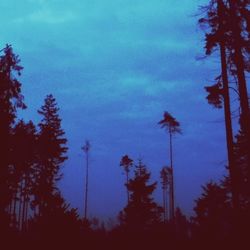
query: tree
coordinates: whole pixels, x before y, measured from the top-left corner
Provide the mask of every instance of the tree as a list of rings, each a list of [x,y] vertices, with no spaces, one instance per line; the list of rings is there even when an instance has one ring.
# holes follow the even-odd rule
[[[238,177],[239,181],[238,185],[239,193],[239,200],[241,212],[244,214],[247,210],[248,212],[248,216],[250,216],[250,190],[248,187],[248,180],[249,182],[248,175],[247,154],[247,140],[246,136],[242,130],[240,130],[236,136],[236,140],[234,144],[234,152],[239,175]]]
[[[130,197],[129,202],[122,212],[121,211],[120,217],[122,224],[126,226],[133,231],[141,231],[150,229],[154,225],[160,222],[162,213],[162,207],[158,206],[156,202],[152,199],[152,194],[156,188],[157,182],[149,184],[150,178],[150,173],[145,165],[139,159],[138,165],[135,166],[134,177],[130,179],[127,186],[130,193]]]
[[[169,182],[171,178],[171,169],[168,167],[163,167],[161,171],[160,170],[160,175],[162,182],[161,180],[163,195],[163,213],[164,221],[165,223],[168,218],[167,198],[169,196],[167,196],[170,182]]]
[[[86,172],[85,189],[85,194],[84,211],[84,219],[87,220],[87,215],[88,199],[88,189],[89,173],[89,151],[91,146],[89,141],[87,139],[85,143],[85,144],[82,148],[86,155]]]
[[[195,215],[192,219],[196,227],[196,234],[199,239],[207,241],[219,241],[223,240],[230,235],[230,226],[232,223],[231,218],[232,220],[230,197],[227,192],[225,188],[218,184],[213,182],[210,182],[203,187],[203,192],[200,198],[195,201],[196,203],[195,208],[194,206]]]
[[[69,204],[67,204],[60,194],[56,193],[54,196],[54,203],[52,208],[44,210],[43,216],[38,216],[33,219],[30,223],[29,232],[33,236],[29,238],[29,242],[34,238],[36,239],[35,244],[39,243],[39,248],[46,249],[51,247],[64,249],[73,247],[76,250],[79,246],[79,242],[81,230],[81,221],[77,212],[77,209],[71,208]]]
[[[179,207],[176,207],[175,214],[176,230],[176,234],[179,240],[184,240],[188,238],[189,223],[185,215],[184,215]]]
[[[249,48],[250,34],[249,26],[250,22],[249,18],[250,12],[249,8],[250,6],[250,2],[241,0],[228,0],[229,5],[230,19],[230,24],[232,36],[232,60],[235,66],[235,71],[237,76],[238,82],[238,88],[240,100],[241,112],[241,128],[245,134],[247,139],[247,146],[248,150],[247,152],[249,187],[250,189],[250,112],[248,96],[247,84],[246,80],[245,71],[247,68],[249,71],[249,56],[250,52]],[[248,61],[245,60],[244,54],[247,54]]]
[[[37,156],[36,152],[37,140],[36,129],[35,125],[31,121],[26,123],[21,119],[16,125],[13,130],[13,137],[14,141],[13,146],[13,167],[11,177],[13,193],[11,207],[11,213],[13,218],[13,222],[17,221],[17,227],[21,230],[26,228],[27,224],[30,202],[32,198],[32,191],[34,170],[36,166],[37,162]]]
[[[169,151],[170,159],[171,178],[170,183],[170,191],[171,195],[170,204],[171,209],[170,212],[170,217],[173,221],[174,219],[174,213],[175,209],[174,202],[174,181],[173,162],[173,158],[172,139],[173,135],[177,133],[181,133],[180,124],[170,113],[166,112],[164,112],[164,119],[157,123],[162,126],[161,127],[161,128],[165,128],[166,130],[169,134],[170,152]]]
[[[55,196],[56,194],[58,197],[58,190],[55,184],[61,179],[62,175],[60,172],[60,168],[64,162],[67,158],[66,154],[67,150],[66,144],[67,140],[64,136],[65,133],[61,127],[61,120],[58,113],[59,109],[56,102],[55,98],[51,94],[46,96],[44,104],[38,112],[43,117],[39,125],[40,130],[38,136],[38,158],[39,163],[37,166],[35,175],[36,181],[36,185],[34,188],[35,199],[33,203],[35,207],[38,206],[38,214],[41,215],[48,209],[52,209]]]
[[[228,159],[234,206],[237,209],[239,203],[237,190],[238,180],[238,175],[233,157],[233,140],[231,120],[230,105],[229,88],[233,88],[229,86],[228,77],[228,73],[235,78],[237,83],[235,87],[238,89],[239,101],[241,109],[241,116],[240,126],[247,139],[246,141],[248,150],[247,149],[248,179],[250,180],[250,119],[248,95],[245,72],[250,70],[250,50],[249,43],[250,39],[249,26],[250,22],[249,17],[250,13],[249,9],[250,5],[249,1],[237,0],[211,0],[205,10],[206,17],[200,19],[199,23],[203,25],[205,24],[209,30],[209,33],[206,33],[206,54],[209,55],[213,53],[216,47],[219,47],[220,51],[222,74],[222,88],[212,92],[215,88],[208,87],[209,98],[213,97],[214,103],[219,100],[219,96],[221,95],[224,101],[225,119],[227,138]],[[250,185],[250,181],[247,183]]]
[[[228,34],[230,30],[229,21],[230,16],[228,8],[222,0],[219,0],[212,2],[209,9],[206,13],[206,17],[199,20],[199,24],[206,24],[210,30],[210,33],[206,33],[206,41],[205,46],[206,50],[206,54],[209,55],[213,52],[213,48],[217,46],[219,47],[220,54],[221,70],[221,75],[216,78],[217,83],[213,86],[205,87],[209,95],[207,96],[208,102],[217,108],[221,108],[223,102],[224,110],[225,121],[226,135],[227,147],[228,159],[228,167],[230,175],[230,179],[232,196],[232,202],[236,212],[239,208],[238,179],[238,175],[235,160],[233,147],[234,143],[231,116],[231,109],[229,89],[229,85],[228,70],[230,67],[231,62],[229,56],[227,56],[227,52],[231,46],[231,40]]]
[[[130,169],[132,168],[133,164],[133,160],[128,157],[128,155],[124,155],[121,160],[120,163],[120,167],[121,165],[124,169],[126,177],[126,181],[125,185],[127,188],[127,201],[129,204],[129,192],[128,188],[129,176]]]
[[[6,45],[6,47],[0,51],[4,53],[0,57],[0,146],[1,150],[0,165],[0,218],[2,221],[1,225],[5,224],[4,223],[5,213],[6,207],[10,204],[12,196],[11,191],[9,185],[10,174],[11,168],[11,159],[13,159],[11,152],[12,152],[11,147],[12,147],[11,143],[12,131],[16,116],[16,112],[18,108],[25,109],[26,107],[23,101],[23,97],[21,93],[21,84],[16,77],[20,75],[23,68],[19,65],[20,61],[19,57],[13,53],[13,49],[10,45]]]

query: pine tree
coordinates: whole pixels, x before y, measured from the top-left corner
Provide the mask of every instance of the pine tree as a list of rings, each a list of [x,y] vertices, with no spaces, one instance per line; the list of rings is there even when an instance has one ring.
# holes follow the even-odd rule
[[[34,189],[35,197],[34,205],[38,207],[38,214],[40,215],[44,213],[47,209],[53,209],[53,204],[55,195],[58,195],[59,192],[55,184],[61,179],[62,175],[60,172],[60,168],[65,160],[67,159],[66,153],[67,151],[66,142],[68,141],[64,137],[64,132],[61,126],[61,120],[58,113],[59,109],[56,102],[55,98],[50,94],[45,99],[45,103],[38,112],[43,117],[39,125],[40,130],[38,136],[38,149],[39,163],[36,170],[36,185]]]
[[[171,172],[170,179],[170,219],[173,220],[174,220],[175,203],[174,192],[174,177],[173,158],[173,141],[172,143],[173,135],[179,133],[181,133],[180,124],[169,112],[164,112],[164,118],[160,121],[157,123],[162,126],[161,127],[161,128],[165,128],[166,130],[169,134],[169,150],[170,164],[170,168]]]
[[[226,134],[227,150],[228,154],[228,169],[229,169],[232,197],[232,202],[236,212],[239,209],[238,176],[233,150],[233,133],[231,115],[231,108],[229,88],[229,73],[230,65],[233,65],[230,54],[231,52],[231,45],[230,26],[229,22],[230,16],[229,10],[226,4],[221,0],[217,0],[213,2],[212,1],[209,9],[206,13],[206,17],[199,20],[199,24],[207,24],[208,28],[211,32],[206,34],[206,44],[205,42],[206,54],[208,55],[212,54],[215,47],[219,48],[220,55],[221,69],[221,75],[216,78],[217,83],[212,86],[206,87],[205,88],[209,94],[207,97],[209,104],[211,104],[217,108],[221,108],[224,107],[225,122]]]
[[[129,202],[122,212],[120,217],[122,224],[126,226],[132,230],[138,231],[150,229],[153,226],[161,221],[161,216],[163,211],[161,207],[157,205],[152,196],[153,193],[156,188],[157,182],[149,184],[151,174],[150,173],[145,165],[144,165],[140,159],[138,165],[135,166],[134,177],[130,179],[127,186],[130,193],[130,197]]]
[[[240,123],[242,131],[245,133],[247,140],[247,152],[249,187],[250,189],[250,110],[248,92],[247,87],[246,74],[246,70],[249,70],[250,60],[249,58],[250,54],[249,45],[250,37],[249,28],[250,2],[243,0],[228,0],[230,19],[229,18],[230,23],[232,43],[232,61],[235,67],[235,74],[237,77],[237,85],[239,94],[239,98],[241,110],[241,119]]]
[[[12,153],[12,147],[11,143],[12,131],[16,116],[16,112],[18,108],[22,109],[27,108],[23,102],[23,97],[21,93],[21,83],[17,80],[17,76],[21,74],[22,66],[19,65],[20,61],[19,57],[13,53],[12,47],[10,45],[6,45],[6,47],[0,51],[4,53],[0,57],[0,147],[1,151],[0,162],[0,218],[2,221],[1,225],[3,225],[6,218],[5,214],[7,206],[9,206],[11,201],[12,195],[9,184],[10,178],[10,174],[13,156]]]
[[[198,22],[207,28],[205,49],[207,55],[211,55],[219,47],[220,54],[222,73],[217,79],[218,83],[210,87],[205,87],[209,93],[208,100],[217,107],[221,106],[224,101],[225,121],[227,137],[228,159],[233,203],[237,212],[239,205],[239,198],[238,189],[239,181],[238,177],[239,175],[233,153],[233,139],[230,108],[230,99],[229,88],[235,89],[238,95],[241,112],[241,118],[240,123],[241,129],[245,135],[246,139],[247,157],[245,158],[248,166],[248,179],[250,180],[250,114],[246,78],[245,72],[250,70],[250,56],[249,42],[250,36],[249,30],[250,25],[249,12],[250,3],[249,1],[239,0],[211,0],[208,5],[204,8],[205,17],[200,19]],[[229,81],[230,77],[234,77],[237,83],[234,87]],[[250,181],[247,184],[250,185]]]

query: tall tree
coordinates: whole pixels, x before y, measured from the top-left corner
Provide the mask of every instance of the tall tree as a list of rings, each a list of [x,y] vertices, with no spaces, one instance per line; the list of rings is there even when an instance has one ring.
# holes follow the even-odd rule
[[[214,47],[218,46],[220,52],[221,74],[220,76],[216,78],[217,82],[215,85],[209,87],[205,87],[209,94],[207,98],[209,103],[213,105],[218,108],[221,108],[223,102],[224,110],[225,121],[226,135],[227,146],[228,160],[228,167],[230,175],[230,179],[232,196],[232,202],[235,209],[237,211],[239,207],[238,181],[238,173],[234,155],[234,151],[233,147],[234,145],[232,125],[231,114],[231,108],[229,88],[229,83],[228,70],[231,64],[229,56],[227,56],[229,48],[231,47],[231,42],[229,34],[230,32],[230,27],[228,24],[230,17],[228,9],[223,0],[218,0],[211,4],[209,9],[206,13],[206,17],[199,20],[199,23],[203,25],[206,24],[211,32],[206,34],[206,41],[205,46],[206,50],[206,54],[209,55],[213,52]]]
[[[160,172],[161,181],[163,194],[163,213],[164,221],[165,223],[168,218],[168,214],[167,201],[168,195],[169,180],[171,177],[169,176],[170,168],[166,167],[163,167]]]
[[[86,157],[86,170],[85,187],[85,193],[84,210],[84,219],[87,220],[87,216],[88,200],[88,190],[89,174],[89,153],[91,146],[89,141],[87,139],[85,143],[85,144],[82,148],[82,149],[85,153]]]
[[[31,191],[33,183],[34,168],[36,167],[37,161],[36,146],[37,142],[36,129],[35,125],[31,121],[26,123],[22,120],[16,124],[14,128],[13,137],[14,137],[13,152],[14,159],[13,160],[12,178],[13,184],[12,183],[13,190],[12,203],[13,205],[11,210],[13,219],[17,221],[17,227],[22,230],[26,228],[27,224],[29,210],[30,206],[30,202],[32,198],[32,193]]]
[[[150,180],[150,173],[145,165],[144,165],[140,159],[138,165],[135,166],[134,177],[130,179],[127,186],[130,193],[130,197],[128,205],[124,209],[121,214],[120,218],[122,223],[127,226],[132,230],[138,231],[145,230],[150,228],[157,223],[161,222],[162,207],[158,206],[156,202],[153,199],[152,194],[156,188],[157,182],[149,184]]]
[[[164,112],[164,116],[163,119],[157,124],[161,125],[161,128],[165,128],[166,130],[169,134],[169,145],[170,167],[171,171],[170,190],[170,196],[171,194],[170,205],[171,208],[170,213],[170,217],[173,221],[174,219],[174,213],[175,209],[174,200],[174,180],[173,161],[173,153],[172,142],[172,138],[174,134],[181,133],[180,124],[170,113],[166,112]]]
[[[229,118],[230,108],[230,102],[228,90],[228,80],[226,74],[228,73],[235,78],[237,83],[235,87],[238,89],[240,107],[241,109],[241,116],[240,126],[246,137],[247,149],[248,147],[246,160],[248,165],[248,178],[250,181],[250,119],[248,95],[245,72],[250,70],[250,45],[249,47],[250,35],[249,30],[250,24],[250,11],[249,9],[250,5],[249,1],[241,0],[211,0],[205,10],[206,16],[198,21],[202,24],[206,24],[211,32],[206,34],[206,54],[209,55],[214,52],[216,47],[220,47],[220,52],[222,71],[223,88],[221,94],[223,95],[225,111],[225,116],[227,132],[227,140],[229,164],[230,176],[232,184],[233,200],[234,206],[238,207],[237,188],[238,176],[232,153],[232,132],[230,132],[230,122]]]
[[[59,196],[58,195],[58,189],[56,183],[61,179],[62,175],[59,169],[67,158],[66,153],[68,148],[66,146],[67,139],[64,136],[65,133],[61,127],[61,120],[58,113],[59,111],[55,98],[51,94],[46,96],[44,104],[38,112],[43,117],[39,125],[40,130],[38,136],[38,147],[39,163],[36,170],[36,185],[34,189],[35,197],[35,202],[34,204],[38,206],[40,216],[46,209],[52,209],[55,195]]]
[[[0,146],[1,150],[0,165],[0,220],[4,221],[4,216],[6,208],[9,204],[11,200],[12,195],[10,191],[9,184],[9,178],[11,162],[12,157],[11,154],[11,138],[12,130],[16,116],[16,112],[18,108],[24,109],[26,107],[23,101],[23,97],[21,93],[21,84],[16,77],[20,75],[23,68],[19,65],[20,61],[19,57],[13,53],[13,49],[10,45],[6,45],[6,47],[0,52],[4,53],[0,56]],[[1,223],[2,226],[5,223]]]
[[[121,160],[120,163],[120,167],[121,165],[124,169],[126,177],[126,181],[125,185],[127,188],[127,203],[129,203],[129,192],[128,188],[129,176],[130,169],[132,168],[133,164],[133,160],[129,158],[129,156],[128,155],[124,155]]]
[[[245,71],[249,64],[249,60],[247,66],[244,56],[244,52],[248,52],[248,59],[249,57],[249,41],[250,36],[249,29],[250,2],[242,0],[228,0],[229,5],[230,17],[230,24],[232,35],[232,60],[235,66],[238,83],[238,87],[240,99],[241,112],[241,116],[242,122],[241,120],[242,129],[246,135],[248,143],[248,158],[249,178],[250,176],[250,113],[247,86]],[[245,37],[244,33],[247,33],[247,40],[245,40],[246,35]]]

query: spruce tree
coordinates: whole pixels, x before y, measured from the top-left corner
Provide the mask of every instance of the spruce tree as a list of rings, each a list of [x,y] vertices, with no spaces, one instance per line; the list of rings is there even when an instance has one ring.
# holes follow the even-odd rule
[[[232,211],[230,201],[230,196],[225,188],[221,185],[213,182],[210,182],[203,186],[203,192],[201,196],[195,202],[196,204],[194,208],[195,215],[192,219],[196,230],[194,232],[197,237],[201,240],[205,242],[212,241],[212,242],[224,240],[224,237],[230,236],[230,231],[232,223]]]
[[[38,207],[38,212],[40,215],[46,211],[53,209],[53,205],[55,196],[58,196],[59,191],[55,184],[61,179],[62,175],[59,169],[67,158],[66,154],[67,150],[66,144],[67,140],[64,136],[65,133],[61,127],[61,120],[58,113],[59,109],[56,102],[55,98],[51,94],[46,96],[44,104],[38,112],[43,117],[39,125],[40,130],[38,136],[38,158],[39,163],[36,170],[36,185],[34,189],[35,196],[35,200],[34,205]]]
[[[154,200],[152,196],[153,193],[156,188],[157,182],[149,183],[151,174],[145,166],[140,159],[138,165],[135,166],[134,177],[128,181],[127,187],[130,193],[130,197],[128,205],[124,209],[121,213],[120,217],[122,224],[134,231],[140,230],[146,230],[151,228],[155,225],[160,222],[163,210],[162,207],[158,206]]]

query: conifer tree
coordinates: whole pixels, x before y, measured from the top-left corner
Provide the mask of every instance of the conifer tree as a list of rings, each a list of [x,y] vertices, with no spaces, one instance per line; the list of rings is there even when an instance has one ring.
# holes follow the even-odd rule
[[[53,209],[53,204],[55,195],[58,195],[58,190],[56,186],[57,182],[61,179],[62,175],[60,172],[60,168],[64,162],[67,158],[66,154],[67,150],[66,144],[67,140],[64,136],[65,133],[61,127],[61,120],[58,113],[59,109],[56,102],[55,98],[51,94],[46,96],[44,104],[38,112],[43,117],[39,125],[40,130],[38,136],[38,158],[39,163],[36,170],[36,185],[34,189],[35,196],[35,200],[34,205],[38,205],[39,211],[38,209],[39,216],[47,210]]]
[[[218,47],[220,51],[221,67],[221,76],[217,77],[218,82],[214,85],[206,88],[209,93],[208,100],[217,107],[222,107],[222,101],[224,102],[225,118],[226,131],[227,135],[228,161],[230,175],[231,189],[233,195],[232,200],[235,208],[238,210],[239,202],[238,186],[240,181],[237,167],[233,152],[233,141],[232,126],[230,108],[230,97],[229,88],[237,89],[241,113],[240,120],[240,127],[246,138],[246,155],[245,159],[248,166],[247,171],[248,185],[250,185],[250,115],[246,77],[246,73],[250,68],[249,50],[250,28],[249,9],[250,5],[250,1],[238,0],[210,0],[208,5],[204,9],[205,16],[199,20],[199,23],[206,26],[208,32],[206,32],[206,42],[205,47],[207,55],[211,55]],[[237,84],[233,85],[229,81],[231,76],[235,78]]]
[[[5,212],[8,205],[10,204],[12,196],[9,183],[10,179],[10,174],[13,156],[12,153],[12,147],[11,143],[12,131],[16,116],[16,112],[18,108],[24,109],[26,107],[23,101],[23,97],[21,93],[21,84],[17,78],[20,75],[23,68],[19,65],[20,61],[19,57],[13,53],[13,49],[10,45],[6,45],[6,47],[0,52],[4,53],[0,56],[0,147],[1,151],[0,162],[0,218],[2,221],[1,225],[4,225]]]
[[[170,213],[170,219],[173,220],[174,220],[174,215],[175,207],[174,202],[175,204],[174,191],[174,177],[173,158],[173,135],[177,134],[178,132],[180,135],[181,131],[180,124],[169,112],[164,112],[164,116],[162,120],[157,123],[162,126],[161,127],[161,128],[165,128],[169,135],[169,147],[170,167]]]
[[[127,186],[130,193],[130,197],[128,205],[124,209],[121,214],[120,218],[122,223],[127,226],[131,229],[137,231],[150,229],[154,225],[161,221],[161,216],[163,211],[162,207],[158,206],[154,200],[152,196],[153,193],[156,188],[157,182],[149,183],[151,175],[146,166],[139,159],[138,165],[135,166],[134,177],[130,179]]]
[[[195,208],[194,206],[195,215],[192,219],[196,229],[195,231],[196,236],[205,242],[210,241],[217,241],[224,240],[223,236],[224,237],[228,237],[231,233],[232,217],[232,213],[230,201],[230,196],[225,188],[221,185],[213,182],[210,182],[203,186],[203,192],[201,196],[195,201],[196,203]]]

